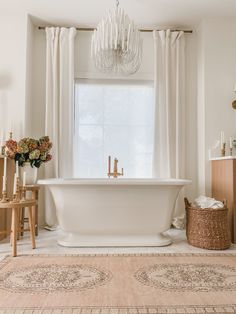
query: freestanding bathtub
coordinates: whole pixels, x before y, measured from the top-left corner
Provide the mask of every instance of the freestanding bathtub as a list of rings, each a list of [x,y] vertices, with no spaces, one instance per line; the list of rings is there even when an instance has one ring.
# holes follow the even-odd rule
[[[59,239],[58,243],[63,246],[74,247],[115,246],[163,246],[171,244],[171,239],[164,236],[162,233],[170,228],[175,206],[175,202],[182,187],[192,182],[188,180],[170,179],[122,179],[50,179],[37,181],[41,185],[48,186],[54,198],[59,225],[64,232],[65,235],[63,239]]]

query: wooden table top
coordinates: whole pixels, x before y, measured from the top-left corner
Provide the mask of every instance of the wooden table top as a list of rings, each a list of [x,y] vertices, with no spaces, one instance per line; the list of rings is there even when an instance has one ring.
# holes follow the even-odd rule
[[[14,201],[8,202],[1,202],[0,200],[0,208],[3,209],[20,208],[28,207],[33,206],[34,206],[36,202],[35,201],[35,200],[30,199],[26,199],[25,201],[13,202]]]

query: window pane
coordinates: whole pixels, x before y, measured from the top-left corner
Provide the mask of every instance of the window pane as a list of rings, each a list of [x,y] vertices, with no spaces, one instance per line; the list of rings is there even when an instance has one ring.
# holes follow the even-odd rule
[[[100,82],[81,81],[77,80],[75,86],[75,167],[74,177],[107,177],[107,160],[109,155],[118,158],[119,162],[118,167],[124,167],[125,177],[152,177],[153,138],[153,114],[154,110],[153,99],[153,89],[152,85],[148,83],[140,84],[135,84],[129,81],[121,82],[118,81]]]

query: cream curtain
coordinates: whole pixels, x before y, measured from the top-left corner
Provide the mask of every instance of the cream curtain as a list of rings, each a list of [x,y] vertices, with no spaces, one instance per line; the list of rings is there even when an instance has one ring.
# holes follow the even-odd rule
[[[50,27],[46,29],[46,99],[45,132],[51,139],[53,143],[53,160],[46,166],[45,178],[72,177],[73,173],[73,122],[74,116],[73,112],[74,86],[74,44],[76,33],[76,28],[68,28]],[[50,192],[46,189],[45,194],[45,218],[46,222],[49,227],[55,227],[57,223],[55,209]]]
[[[185,178],[185,40],[183,32],[172,32],[169,30],[153,31],[154,40],[155,68],[154,88],[155,90],[155,126],[154,147],[153,170],[153,176],[165,178]],[[181,196],[176,208],[175,216],[180,216],[185,212]]]

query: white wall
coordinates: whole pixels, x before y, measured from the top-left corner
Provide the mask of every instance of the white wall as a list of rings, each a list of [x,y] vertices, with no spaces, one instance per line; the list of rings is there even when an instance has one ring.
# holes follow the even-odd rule
[[[7,133],[12,129],[15,138],[22,137],[25,126],[25,93],[26,69],[27,25],[28,15],[16,16],[0,16],[0,137],[3,130]],[[14,121],[14,125],[10,126]]]
[[[45,31],[39,30],[37,26],[33,26],[33,31],[32,54],[32,66],[31,71],[32,83],[31,90],[32,88],[31,107],[31,126],[30,131],[28,135],[34,138],[39,138],[45,134],[45,106],[46,68],[46,44]],[[39,225],[44,227],[45,223],[44,200],[44,191],[42,188],[40,193],[39,210]],[[39,178],[43,178],[46,170],[47,165],[42,165],[39,170],[38,174]]]
[[[195,29],[192,34],[187,34],[186,37],[186,156],[186,177],[192,180],[192,184],[186,188],[186,196],[191,200],[195,199],[198,194],[198,174],[197,141],[197,35]]]
[[[32,99],[33,93],[32,89],[33,85],[33,54],[34,32],[34,26],[32,22],[30,17],[28,17],[27,22],[27,32],[26,53],[26,69],[25,90],[25,122],[24,133],[30,135],[30,134],[32,127],[32,107],[33,109],[32,103]]]
[[[221,130],[224,130],[227,140],[231,136],[236,138],[236,112],[231,105],[232,101],[236,96],[233,91],[236,80],[236,18],[226,19],[212,19],[203,21],[199,28],[199,65],[198,106],[199,110],[198,123],[199,145],[199,187],[204,194],[205,191],[207,195],[211,195],[211,178],[210,163],[208,159],[208,149],[219,139]],[[220,156],[220,149],[218,152]]]

